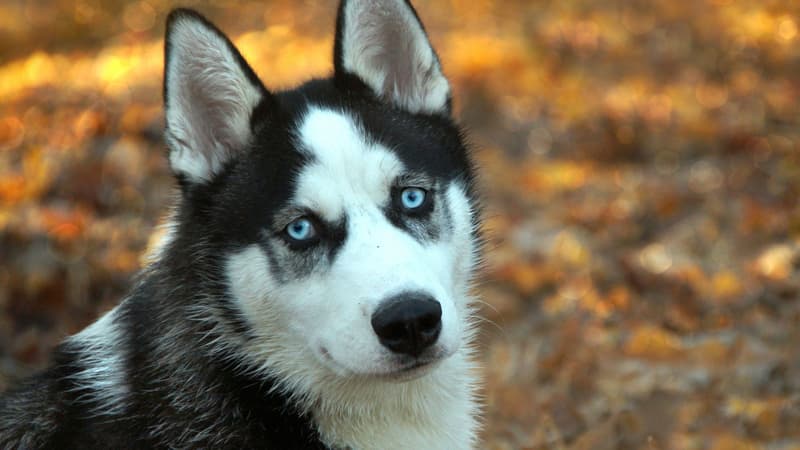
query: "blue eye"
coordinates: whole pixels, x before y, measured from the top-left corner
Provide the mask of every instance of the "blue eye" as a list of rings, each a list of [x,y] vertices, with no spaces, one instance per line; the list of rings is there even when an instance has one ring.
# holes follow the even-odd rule
[[[414,210],[420,208],[425,202],[426,197],[427,193],[424,189],[413,187],[402,189],[401,196],[401,203],[403,207],[408,210]]]
[[[296,241],[307,241],[317,236],[317,233],[312,221],[305,217],[301,217],[288,224],[285,230],[287,235],[292,239]]]

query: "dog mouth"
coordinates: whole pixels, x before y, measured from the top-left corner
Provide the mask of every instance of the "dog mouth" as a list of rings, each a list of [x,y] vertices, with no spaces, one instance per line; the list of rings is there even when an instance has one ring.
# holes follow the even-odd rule
[[[438,364],[439,360],[432,361],[418,362],[404,366],[394,371],[386,373],[381,377],[389,381],[398,382],[405,382],[420,378],[431,372]]]
[[[403,361],[399,363],[397,368],[385,374],[384,377],[393,381],[407,381],[421,377],[433,371],[448,355],[440,352],[430,356],[415,358],[409,361]]]
[[[416,356],[395,354],[385,355],[371,367],[360,367],[350,364],[345,360],[340,360],[336,358],[330,348],[320,344],[314,353],[322,364],[332,370],[339,376],[382,380],[396,382],[404,382],[423,377],[433,371],[444,361],[454,354],[455,350],[441,346],[435,346]]]
[[[433,361],[420,361],[411,364],[407,366],[401,368],[398,372],[403,373],[412,372],[418,369],[425,367],[434,363]]]

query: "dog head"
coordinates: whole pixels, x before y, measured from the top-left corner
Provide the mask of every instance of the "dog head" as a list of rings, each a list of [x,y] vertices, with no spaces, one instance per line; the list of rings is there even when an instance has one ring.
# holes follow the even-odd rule
[[[218,273],[208,274],[225,285],[222,298],[203,298],[200,308],[217,311],[221,301],[239,323],[240,345],[250,362],[274,371],[284,370],[294,359],[336,377],[414,378],[457,351],[467,338],[470,311],[468,289],[476,251],[474,207],[471,192],[473,174],[462,137],[450,114],[450,87],[414,9],[405,0],[345,0],[339,7],[334,52],[334,76],[309,82],[291,91],[270,92],[227,38],[198,14],[185,10],[174,11],[168,19],[164,89],[170,165],[181,186],[182,197],[177,216],[176,240],[215,261]]]

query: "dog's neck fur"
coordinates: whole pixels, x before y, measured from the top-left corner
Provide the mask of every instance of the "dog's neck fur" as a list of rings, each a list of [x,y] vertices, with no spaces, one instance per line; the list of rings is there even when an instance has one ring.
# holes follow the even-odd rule
[[[169,408],[177,410],[187,407],[196,410],[198,396],[213,399],[216,393],[227,400],[237,401],[238,395],[264,395],[268,411],[282,410],[283,414],[296,415],[299,423],[309,422],[313,434],[328,448],[373,449],[401,449],[406,448],[461,449],[474,447],[477,430],[475,390],[477,371],[471,358],[471,331],[465,332],[468,338],[459,351],[420,378],[403,382],[361,377],[352,378],[339,376],[322,367],[313,357],[299,355],[291,349],[267,350],[266,362],[258,366],[244,356],[261,353],[247,347],[247,339],[234,331],[236,323],[219,308],[200,310],[193,307],[192,297],[224,295],[214,281],[206,280],[204,290],[193,294],[173,292],[171,299],[163,298],[169,293],[159,292],[158,285],[175,286],[177,280],[158,283],[162,277],[179,276],[167,246],[164,259],[155,263],[147,276],[149,280],[139,285],[140,295],[129,299],[111,314],[132,314],[136,307],[160,308],[159,302],[178,300],[189,312],[189,321],[173,307],[161,323],[148,325],[163,330],[152,343],[157,352],[145,356],[149,359],[147,377],[194,377],[191,392],[178,389],[162,400],[170,403]],[[210,413],[198,415],[197,411],[187,411],[179,416],[194,418],[193,423],[181,424],[224,446],[224,438],[216,436],[222,423],[215,419],[213,407],[204,402]],[[212,371],[211,377],[202,372],[210,367],[224,367],[224,371],[253,383],[262,383],[261,388],[231,396],[230,392],[220,392],[215,378],[220,372]],[[197,263],[209,260],[201,257],[195,260],[192,271],[179,266],[180,277],[200,278],[210,270]],[[175,354],[177,349],[188,348],[190,341],[195,343],[197,354]],[[259,402],[238,406],[244,416],[260,413],[247,409]],[[162,437],[172,439],[170,427],[165,424]],[[219,301],[203,301],[203,306],[224,304]],[[196,391],[202,384],[209,391],[204,394]],[[109,401],[118,402],[122,399],[109,397]],[[146,299],[140,294],[156,294]],[[134,335],[122,339],[137,339]],[[148,286],[156,286],[153,292]]]
[[[462,350],[444,362],[432,372],[421,378],[403,383],[381,382],[361,382],[354,380],[330,392],[320,392],[319,401],[311,407],[311,411],[324,442],[333,448],[362,448],[401,449],[410,448],[455,449],[471,448],[475,443],[476,422],[473,416],[476,409],[472,393],[474,387],[473,366],[466,351]]]

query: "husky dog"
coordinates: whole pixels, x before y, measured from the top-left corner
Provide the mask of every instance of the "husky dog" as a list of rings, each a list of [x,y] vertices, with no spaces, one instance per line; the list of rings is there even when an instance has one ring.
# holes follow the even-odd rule
[[[451,116],[451,90],[416,12],[407,0],[343,0],[338,10],[333,75],[284,92],[268,91],[226,36],[195,11],[174,10],[167,20],[164,89],[169,161],[181,192],[161,246],[123,303],[57,347],[52,366],[0,398],[0,449],[248,448],[463,449],[476,445],[477,420],[476,375],[470,357],[474,331],[470,280],[480,250],[472,167],[462,134]]]

